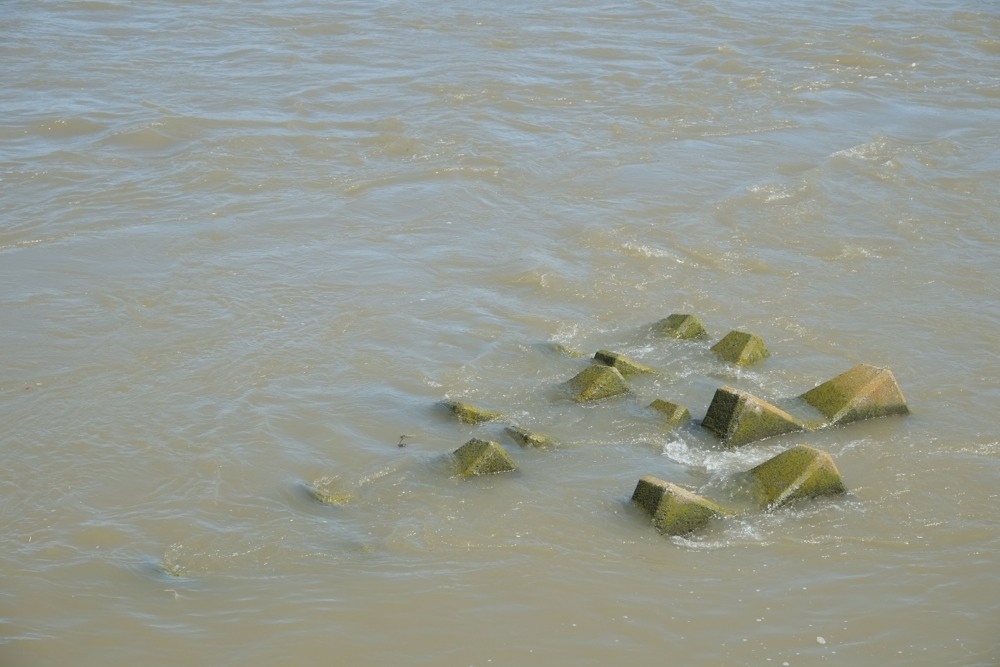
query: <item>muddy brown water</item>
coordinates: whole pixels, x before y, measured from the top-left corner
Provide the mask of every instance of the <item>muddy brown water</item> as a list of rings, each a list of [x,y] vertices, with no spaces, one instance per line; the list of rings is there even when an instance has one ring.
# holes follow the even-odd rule
[[[0,664],[6,666],[178,664],[592,665],[663,659],[686,665],[995,665],[1000,659],[1000,523],[997,518],[1000,291],[1000,15],[992,2],[714,2],[556,3],[390,2],[9,2],[0,15],[0,268],[2,303]],[[892,368],[912,413],[725,450],[699,424],[716,388],[727,384],[775,402],[793,397],[861,362]],[[849,493],[770,512],[745,511],[686,538],[663,538],[628,501],[639,477],[652,474],[717,500],[740,502],[732,483],[739,473],[799,442],[831,453]],[[632,395],[587,406],[564,399],[557,387],[589,363],[559,350],[612,350],[658,369],[659,375],[629,378]],[[454,479],[445,456],[473,436],[497,439],[519,463],[516,474]],[[458,425],[437,404],[465,400],[560,441],[551,449],[520,448],[504,435],[502,423]],[[772,356],[744,370],[719,362],[707,348],[733,328],[761,335]],[[649,325],[673,313],[697,313],[711,340],[675,341],[652,337]],[[671,433],[646,406],[657,397],[689,406],[695,421]],[[310,485],[345,499],[330,506],[313,501]]]

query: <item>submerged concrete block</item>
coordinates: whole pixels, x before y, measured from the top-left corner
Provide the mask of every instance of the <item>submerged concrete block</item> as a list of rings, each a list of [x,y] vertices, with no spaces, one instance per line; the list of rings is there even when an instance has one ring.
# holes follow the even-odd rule
[[[702,424],[706,428],[712,431],[730,448],[758,440],[793,432],[808,430],[806,423],[775,406],[746,392],[725,386],[716,391]]]
[[[517,465],[506,451],[499,443],[473,438],[453,452],[458,468],[458,476],[463,477],[492,474],[517,470]]]
[[[750,365],[767,357],[769,353],[763,340],[759,335],[733,330],[728,333],[724,338],[710,348],[718,357],[727,362],[742,366]]]
[[[462,402],[450,401],[446,401],[441,404],[450,411],[459,421],[469,424],[476,424],[485,422],[498,420],[502,418],[502,413],[498,411],[493,411],[481,409]]]
[[[672,337],[680,339],[694,339],[706,337],[708,335],[706,330],[697,316],[690,314],[672,314],[666,318],[655,323],[652,327],[654,334],[665,337]]]
[[[507,426],[504,431],[516,442],[523,447],[545,448],[554,445],[554,440],[548,436],[517,427],[513,426]]]
[[[667,425],[671,428],[675,428],[691,419],[691,415],[688,408],[662,399],[655,399],[649,406],[649,407],[665,416]]]
[[[814,407],[828,418],[830,424],[839,424],[896,414],[905,414],[909,412],[905,399],[890,369],[861,364],[801,395],[801,398]]]
[[[608,366],[595,364],[582,371],[568,381],[566,385],[573,395],[575,401],[581,402],[598,400],[624,394],[629,392],[629,388],[620,372],[615,368]]]
[[[752,481],[757,501],[762,507],[769,508],[777,507],[797,499],[828,495],[843,494],[846,490],[837,467],[828,453],[805,445],[798,445],[747,471]]]
[[[328,477],[323,477],[316,480],[311,484],[303,484],[304,489],[312,499],[322,504],[338,506],[346,504],[353,500],[353,496],[350,491],[342,488],[338,488],[338,483],[336,479]]]
[[[565,356],[577,358],[582,358],[588,355],[568,347],[561,343],[553,342],[546,345],[546,348],[551,352]]]
[[[600,350],[594,355],[594,359],[604,365],[616,368],[624,377],[636,374],[648,374],[656,372],[653,368],[640,363],[630,358],[620,354],[606,350]]]
[[[657,530],[664,535],[683,535],[699,529],[714,519],[726,514],[726,510],[711,501],[678,486],[652,476],[644,476],[639,480],[631,500],[650,515]]]

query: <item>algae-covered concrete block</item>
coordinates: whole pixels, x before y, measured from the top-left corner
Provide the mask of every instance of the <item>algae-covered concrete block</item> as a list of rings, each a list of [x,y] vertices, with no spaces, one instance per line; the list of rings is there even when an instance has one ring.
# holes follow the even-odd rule
[[[453,452],[458,468],[458,476],[463,477],[492,474],[513,471],[517,469],[517,465],[506,451],[499,443],[473,438]]]
[[[337,506],[343,505],[349,503],[352,499],[352,494],[348,491],[335,491],[325,488],[311,487],[307,487],[307,491],[313,499],[322,504]]]
[[[553,352],[566,356],[576,358],[582,358],[588,356],[582,352],[572,349],[561,343],[551,343],[550,348]]]
[[[780,506],[797,499],[828,495],[843,494],[846,490],[836,465],[828,453],[805,445],[797,445],[748,471],[758,503],[765,508]]]
[[[621,373],[624,378],[634,374],[646,374],[655,373],[654,369],[623,355],[606,350],[599,350],[594,356],[595,360],[602,364],[616,368]]]
[[[303,487],[312,499],[322,504],[338,506],[349,503],[353,499],[353,495],[349,490],[342,488],[341,484],[338,478],[325,476],[316,480],[311,484],[303,483]]]
[[[603,365],[595,364],[582,371],[568,381],[566,385],[572,393],[575,400],[579,402],[592,401],[603,399],[628,393],[629,389],[621,373],[615,368]]]
[[[706,337],[708,334],[698,317],[691,314],[671,314],[670,316],[657,322],[652,326],[653,332],[657,335],[665,337],[672,337],[680,339],[694,339]]]
[[[446,401],[441,404],[450,411],[459,421],[469,424],[476,424],[485,422],[498,420],[502,418],[502,413],[498,411],[493,411],[481,409],[462,402],[450,401]]]
[[[656,399],[648,406],[652,409],[662,414],[666,419],[666,423],[670,428],[674,428],[690,420],[691,416],[687,407],[661,399]]]
[[[717,434],[725,445],[732,447],[775,436],[809,429],[804,422],[777,407],[749,393],[726,386],[717,390],[702,422],[703,426]]]
[[[554,445],[553,439],[545,435],[533,432],[514,426],[507,426],[504,431],[516,442],[523,447],[545,448]]]
[[[814,407],[828,418],[830,424],[839,424],[896,414],[905,414],[909,412],[905,399],[890,369],[861,364],[801,395],[801,398]]]
[[[750,365],[767,357],[769,353],[762,338],[758,335],[734,330],[730,332],[721,340],[710,348],[718,357],[727,362],[742,366]]]
[[[683,535],[699,529],[714,519],[726,514],[726,510],[709,500],[671,483],[652,476],[644,476],[639,480],[631,499],[652,517],[653,524],[660,533],[667,535]]]

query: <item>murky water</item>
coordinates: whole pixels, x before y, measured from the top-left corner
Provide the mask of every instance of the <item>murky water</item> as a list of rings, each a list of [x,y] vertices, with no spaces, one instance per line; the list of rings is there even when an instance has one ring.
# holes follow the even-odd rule
[[[0,11],[0,245],[2,378],[0,662],[5,666],[210,664],[583,665],[659,660],[689,665],[996,665],[1000,659],[1000,523],[998,516],[1000,365],[1000,13],[995,2],[639,2],[629,3],[295,2],[6,2]],[[913,413],[726,450],[698,424],[718,386],[732,385],[772,400],[796,395],[861,362],[892,368]],[[639,477],[651,474],[727,503],[737,474],[799,442],[831,452],[850,493],[771,512],[744,512],[685,538],[662,537],[628,500]],[[559,396],[558,386],[590,362],[561,353],[560,346],[589,355],[608,348],[656,367],[660,375],[632,380],[630,397],[582,406]],[[515,474],[455,479],[445,456],[474,435],[504,443],[521,468]],[[436,405],[456,399],[504,412],[508,421],[558,438],[555,449],[522,449],[505,437],[502,423],[463,427]],[[732,328],[761,334],[772,357],[742,371],[719,361],[707,348]],[[650,336],[650,323],[683,311],[700,315],[712,340],[687,343]],[[687,405],[695,421],[670,433],[646,406],[656,397]],[[347,499],[329,507],[311,499],[310,485]]]

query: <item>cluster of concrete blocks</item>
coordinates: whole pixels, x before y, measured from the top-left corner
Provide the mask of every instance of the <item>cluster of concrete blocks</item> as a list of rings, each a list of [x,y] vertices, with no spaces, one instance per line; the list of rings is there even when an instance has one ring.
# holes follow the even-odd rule
[[[905,399],[890,369],[861,364],[787,401],[785,409],[749,393],[725,385],[717,390],[700,425],[715,435],[724,446],[731,448],[780,435],[837,426],[860,420],[909,413]],[[797,500],[844,493],[846,488],[831,456],[825,452],[801,443],[743,473],[759,508],[770,510]],[[654,527],[664,535],[683,535],[701,528],[713,520],[734,513],[723,506],[679,486],[653,476],[641,477],[630,499],[651,516]],[[564,384],[572,399],[581,402],[597,401],[629,393],[628,376],[655,373],[655,369],[612,351],[600,350],[593,356],[594,363]],[[465,477],[514,471],[518,465],[498,442],[474,438],[453,452],[458,476]],[[710,348],[721,360],[743,367],[769,356],[766,347],[759,335],[733,330]],[[654,335],[692,340],[709,337],[697,315],[675,314],[652,325]],[[442,404],[462,423],[473,424],[503,419],[502,413],[478,408],[464,403],[451,401]],[[687,407],[658,398],[648,406],[663,415],[667,425],[672,429],[692,419]],[[544,447],[553,443],[550,437],[508,425],[505,432],[521,446]]]

